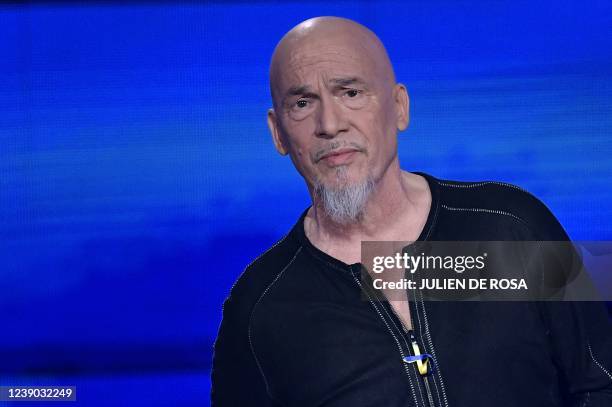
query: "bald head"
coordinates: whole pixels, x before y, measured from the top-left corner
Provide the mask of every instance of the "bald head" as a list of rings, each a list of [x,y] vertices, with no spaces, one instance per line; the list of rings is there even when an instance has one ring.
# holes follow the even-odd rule
[[[270,65],[270,87],[275,108],[282,98],[283,86],[293,78],[286,78],[296,73],[303,76],[305,70],[318,68],[311,63],[312,56],[329,55],[330,58],[346,56],[350,56],[365,66],[376,78],[387,86],[392,87],[395,83],[395,76],[385,47],[376,35],[366,27],[354,21],[338,17],[316,17],[304,21],[293,28],[283,36],[275,48]]]
[[[306,181],[314,201],[325,200],[325,210],[335,219],[354,219],[363,208],[370,192],[390,171],[399,175],[399,163],[397,155],[397,132],[406,129],[408,122],[409,102],[405,86],[395,82],[394,73],[385,48],[375,34],[365,27],[348,19],[333,17],[318,17],[304,21],[289,31],[277,45],[272,57],[270,69],[270,84],[274,107],[267,112],[268,125],[276,148],[280,154],[289,155],[296,168]]]

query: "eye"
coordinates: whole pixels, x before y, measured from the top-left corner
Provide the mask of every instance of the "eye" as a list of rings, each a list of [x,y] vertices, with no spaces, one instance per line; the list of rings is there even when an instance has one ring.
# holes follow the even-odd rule
[[[302,120],[308,116],[313,110],[317,100],[313,100],[313,98],[302,96],[296,100],[289,102],[287,111],[290,117],[294,120]]]
[[[350,98],[354,98],[360,94],[361,92],[355,89],[349,89],[345,94]]]
[[[351,109],[360,109],[366,106],[369,100],[368,95],[365,90],[361,89],[348,88],[343,90],[341,94],[341,99],[344,105]]]

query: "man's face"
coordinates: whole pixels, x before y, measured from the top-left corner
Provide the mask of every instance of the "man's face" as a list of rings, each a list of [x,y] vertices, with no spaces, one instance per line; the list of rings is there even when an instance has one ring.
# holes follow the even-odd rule
[[[361,45],[357,39],[347,36],[331,40],[320,39],[299,42],[285,53],[279,66],[278,73],[273,84],[275,97],[275,111],[269,113],[269,122],[277,148],[282,153],[289,153],[294,164],[309,185],[322,185],[327,188],[338,189],[372,180],[376,182],[397,155],[397,129],[405,126],[398,108],[397,92],[406,92],[402,85],[394,85],[375,59],[375,53],[366,45]]]

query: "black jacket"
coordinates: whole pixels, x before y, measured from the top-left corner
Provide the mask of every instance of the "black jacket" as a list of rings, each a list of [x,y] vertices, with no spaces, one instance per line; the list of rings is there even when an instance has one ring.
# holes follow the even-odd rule
[[[612,339],[607,311],[600,302],[420,302],[418,295],[410,301],[413,331],[407,333],[387,302],[376,300],[363,301],[360,278],[361,264],[348,265],[317,249],[306,238],[303,227],[306,210],[290,232],[281,240],[250,264],[234,285],[224,305],[222,321],[214,349],[211,398],[213,406],[421,406],[468,407],[513,406],[612,406]],[[432,193],[431,211],[418,241],[491,240],[531,241],[556,241],[569,239],[557,220],[539,200],[515,186],[496,182],[465,183],[439,180],[420,172],[427,179]],[[425,380],[418,373],[416,364],[405,363],[401,358],[412,354],[410,333],[423,352],[432,355],[436,371]]]

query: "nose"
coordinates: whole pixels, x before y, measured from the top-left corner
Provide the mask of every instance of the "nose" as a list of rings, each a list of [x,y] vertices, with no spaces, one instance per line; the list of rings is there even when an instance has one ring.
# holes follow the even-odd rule
[[[345,114],[333,96],[327,96],[320,99],[316,132],[317,136],[324,138],[334,138],[340,133],[347,130],[347,124]]]

